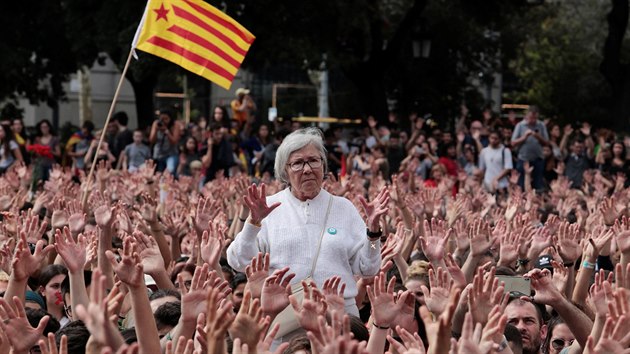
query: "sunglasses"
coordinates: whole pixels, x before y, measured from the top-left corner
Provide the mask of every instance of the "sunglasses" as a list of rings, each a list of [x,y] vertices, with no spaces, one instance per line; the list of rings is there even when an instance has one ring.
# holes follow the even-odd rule
[[[563,349],[568,346],[570,346],[573,344],[574,340],[574,339],[569,340],[559,339],[555,339],[551,341],[552,346],[555,350],[559,351]]]

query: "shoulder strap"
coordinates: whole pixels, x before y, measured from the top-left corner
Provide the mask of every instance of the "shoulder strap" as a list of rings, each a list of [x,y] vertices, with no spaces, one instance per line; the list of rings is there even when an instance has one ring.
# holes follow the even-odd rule
[[[319,255],[323,238],[326,228],[328,217],[329,216],[332,203],[333,199],[333,195],[331,193],[330,196],[327,208],[325,219],[322,228],[315,257],[314,257],[311,270],[308,276],[308,278],[312,277],[314,273]]]

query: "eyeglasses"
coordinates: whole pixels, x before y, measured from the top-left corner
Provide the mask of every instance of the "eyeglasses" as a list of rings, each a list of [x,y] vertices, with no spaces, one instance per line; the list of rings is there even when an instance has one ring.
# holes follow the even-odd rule
[[[304,167],[306,164],[312,169],[316,169],[321,167],[322,165],[322,159],[320,158],[311,158],[307,160],[298,160],[287,164],[290,168],[292,171],[297,172],[302,171]]]
[[[558,338],[559,339],[553,339],[551,342],[552,346],[555,350],[559,351],[568,346],[570,346],[573,344],[574,340],[575,339],[567,340],[566,340]]]

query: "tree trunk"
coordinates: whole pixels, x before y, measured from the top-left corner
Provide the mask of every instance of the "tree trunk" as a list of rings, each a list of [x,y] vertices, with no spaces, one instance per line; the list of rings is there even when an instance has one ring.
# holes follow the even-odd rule
[[[609,26],[608,33],[603,50],[603,59],[600,65],[600,71],[612,87],[612,100],[610,112],[611,116],[611,121],[615,122],[616,128],[627,129],[627,125],[630,121],[630,80],[628,64],[621,63],[621,51],[624,37],[628,23],[629,15],[629,7],[628,0],[612,0],[612,8],[607,18]]]
[[[383,48],[384,39],[382,31],[383,23],[380,14],[376,13],[369,27],[372,45],[368,60],[364,62],[345,69],[344,71],[349,79],[356,85],[362,105],[363,111],[368,115],[372,115],[381,123],[387,122],[388,117],[387,90],[385,83],[385,75],[388,69],[403,52],[402,47],[406,43],[414,25],[426,7],[427,0],[415,0],[399,24],[394,33],[387,42],[386,48]],[[378,4],[374,3],[372,7],[377,8]]]
[[[130,79],[130,82],[134,91],[136,106],[137,119],[138,123],[138,128],[143,129],[151,125],[155,117],[154,110],[154,102],[153,100],[155,83],[154,79],[139,81],[137,81]]]

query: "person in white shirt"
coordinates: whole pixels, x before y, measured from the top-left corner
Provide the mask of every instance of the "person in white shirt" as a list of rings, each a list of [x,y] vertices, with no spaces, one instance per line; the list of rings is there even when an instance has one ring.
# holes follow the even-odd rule
[[[344,295],[347,313],[359,316],[355,300],[357,288],[354,276],[372,276],[378,273],[380,266],[380,237],[382,233],[379,224],[380,218],[388,212],[389,193],[385,188],[369,203],[362,199],[366,211],[368,228],[355,207],[348,199],[334,196],[322,188],[327,162],[321,131],[316,128],[298,129],[286,137],[278,149],[275,164],[275,176],[288,187],[274,195],[266,197],[264,184],[258,188],[252,184],[244,201],[251,212],[242,230],[227,249],[228,264],[238,271],[244,271],[246,267],[259,252],[270,253],[270,273],[288,266],[295,275],[291,284],[298,283],[309,276],[321,237],[321,247],[312,278],[320,289],[325,280],[333,276],[339,276],[346,285]],[[330,211],[326,220],[329,202]]]
[[[495,131],[489,133],[489,145],[481,150],[479,158],[479,168],[484,172],[484,186],[488,191],[495,192],[504,190],[510,185],[507,177],[513,167],[512,156],[510,149],[506,148],[500,141],[499,133]]]

